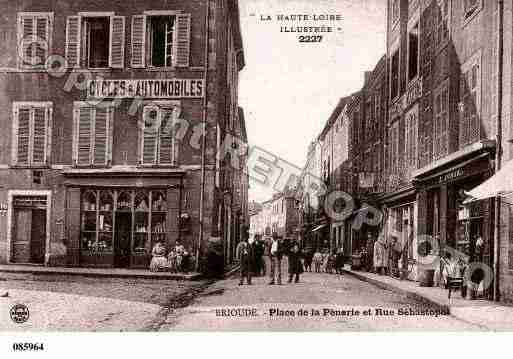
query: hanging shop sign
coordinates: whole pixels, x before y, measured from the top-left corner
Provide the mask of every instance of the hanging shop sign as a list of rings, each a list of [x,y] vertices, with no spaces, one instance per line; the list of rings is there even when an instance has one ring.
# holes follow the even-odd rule
[[[7,214],[8,210],[8,205],[4,203],[1,203],[0,206],[0,216],[5,216]]]
[[[175,78],[171,79],[121,79],[111,80],[99,79],[89,80],[87,88],[89,98],[131,98],[160,99],[202,98],[204,97],[205,86],[203,79],[180,79]]]

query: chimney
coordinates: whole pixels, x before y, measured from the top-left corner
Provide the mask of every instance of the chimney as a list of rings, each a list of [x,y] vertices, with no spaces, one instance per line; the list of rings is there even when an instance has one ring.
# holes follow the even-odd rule
[[[372,76],[372,71],[365,71],[364,74],[364,85],[367,85],[370,80],[371,74]]]

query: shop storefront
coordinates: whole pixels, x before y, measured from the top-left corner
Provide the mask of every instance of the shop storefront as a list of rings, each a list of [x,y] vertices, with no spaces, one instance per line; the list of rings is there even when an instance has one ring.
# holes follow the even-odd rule
[[[445,255],[449,249],[467,262],[479,262],[488,265],[492,268],[493,262],[493,199],[488,199],[466,203],[466,193],[480,184],[490,177],[492,173],[493,154],[488,153],[481,153],[454,163],[450,163],[438,169],[421,174],[416,177],[416,184],[419,195],[419,216],[418,221],[419,233],[428,235],[437,239],[442,250],[440,254]],[[484,296],[488,297],[490,291],[485,291]]]
[[[174,173],[172,169],[167,173],[149,173],[136,175],[127,175],[116,178],[96,178],[86,175],[79,170],[66,173],[67,178],[66,195],[66,232],[70,249],[68,255],[75,266],[129,268],[148,268],[151,258],[151,250],[159,240],[167,249],[172,248],[177,241],[181,241],[187,251],[195,253],[194,243],[183,227],[180,219],[186,211],[186,200],[182,194],[181,173]]]

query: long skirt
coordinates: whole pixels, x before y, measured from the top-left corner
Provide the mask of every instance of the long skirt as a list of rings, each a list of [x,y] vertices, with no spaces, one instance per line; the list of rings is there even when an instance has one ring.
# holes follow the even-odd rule
[[[167,259],[163,256],[154,256],[151,261],[150,264],[150,271],[155,272],[163,271],[166,270],[168,264]]]

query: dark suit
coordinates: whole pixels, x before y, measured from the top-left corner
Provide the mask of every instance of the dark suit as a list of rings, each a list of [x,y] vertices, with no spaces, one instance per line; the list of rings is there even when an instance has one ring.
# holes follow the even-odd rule
[[[244,241],[239,243],[236,251],[237,253],[237,258],[240,262],[240,284],[243,284],[245,278],[247,278],[247,283],[251,285],[251,276],[253,269],[254,250],[254,246]]]
[[[281,262],[283,255],[283,245],[278,239],[275,250],[273,252],[273,245],[274,241],[271,241],[269,248],[269,257],[271,262],[270,277],[270,284],[275,284],[275,277],[278,284],[281,284]]]

